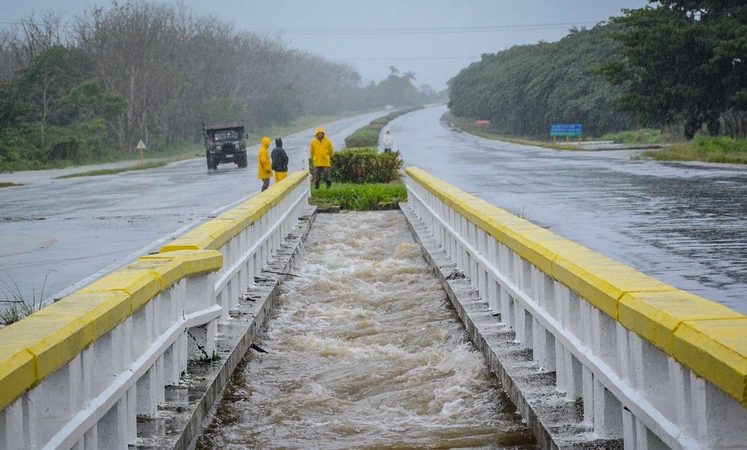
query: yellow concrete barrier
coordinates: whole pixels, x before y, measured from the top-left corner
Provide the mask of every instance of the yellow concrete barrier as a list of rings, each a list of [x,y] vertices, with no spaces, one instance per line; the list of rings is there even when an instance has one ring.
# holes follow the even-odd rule
[[[230,210],[221,214],[216,218],[192,230],[181,237],[162,247],[159,252],[164,253],[182,250],[217,250],[234,237],[250,226],[257,222],[260,218],[289,194],[304,180],[309,176],[307,171],[299,171],[291,174],[285,179]]]
[[[153,255],[142,257],[137,261],[98,280],[90,285],[0,331],[0,409],[4,408],[21,395],[60,367],[73,359],[96,339],[129,317],[132,313],[180,279],[219,269],[222,265],[222,254],[215,250],[174,252],[167,255]]]
[[[573,242],[565,239],[462,191],[415,167],[405,169],[408,176],[450,207],[516,253],[640,336],[659,348],[699,376],[707,379],[747,407],[747,317],[724,306],[675,288]]]

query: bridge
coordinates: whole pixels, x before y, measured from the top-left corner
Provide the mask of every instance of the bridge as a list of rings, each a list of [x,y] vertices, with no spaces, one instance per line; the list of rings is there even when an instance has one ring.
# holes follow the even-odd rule
[[[534,225],[450,185],[417,168],[407,168],[408,202],[400,206],[412,231],[472,339],[543,448],[572,448],[621,445],[630,449],[747,449],[747,319],[733,310],[672,287]],[[168,415],[168,430],[153,447],[187,449],[229,378],[256,336],[303,247],[302,242],[314,223],[314,208],[308,205],[310,186],[307,172],[302,171],[125,267],[114,272],[0,332],[0,449],[33,448],[125,448],[135,444],[148,415]],[[169,387],[190,382],[189,396],[177,397]]]

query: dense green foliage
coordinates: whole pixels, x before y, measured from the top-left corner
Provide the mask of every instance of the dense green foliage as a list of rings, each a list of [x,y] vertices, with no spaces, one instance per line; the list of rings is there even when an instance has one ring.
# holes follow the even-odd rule
[[[324,188],[312,190],[312,196],[309,203],[322,207],[337,206],[342,209],[358,211],[389,209],[395,208],[397,204],[407,200],[407,191],[405,185],[398,183],[388,184],[334,184],[330,189]]]
[[[331,116],[390,105],[404,107],[438,100],[438,96],[427,84],[416,89],[412,72],[399,77],[395,72],[380,83],[362,86],[361,77],[350,67],[290,48],[282,40],[238,31],[232,25],[210,17],[199,17],[183,6],[135,0],[92,9],[66,25],[50,13],[39,22],[24,21],[21,27],[0,32],[0,170],[13,170],[105,161],[135,156],[138,142],[142,140],[151,153],[200,140],[202,122],[242,122],[251,134],[286,125],[300,116]]]
[[[746,135],[747,131],[747,7],[744,1],[728,0],[665,0],[649,2],[657,6],[626,11],[624,16],[612,21],[621,27],[615,37],[623,46],[621,50],[624,60],[605,63],[601,71],[611,83],[626,88],[617,105],[622,109],[634,113],[640,122],[647,124],[685,124],[684,135],[690,139],[705,125],[710,135],[718,135],[724,126],[727,133],[733,137]]]
[[[519,46],[493,54],[485,54],[480,61],[464,69],[449,82],[449,108],[453,115],[467,118],[491,120],[490,131],[499,134],[539,137],[547,137],[552,123],[581,123],[584,127],[584,134],[595,136],[610,132],[628,129],[632,123],[629,115],[612,111],[611,107],[621,90],[612,87],[594,72],[595,67],[617,60],[621,44],[612,39],[613,27],[600,25],[588,30],[575,31],[558,42]]]
[[[403,162],[399,152],[380,153],[374,148],[351,148],[333,153],[331,165],[332,179],[337,182],[354,183],[358,184],[365,183],[387,183],[398,179]]]

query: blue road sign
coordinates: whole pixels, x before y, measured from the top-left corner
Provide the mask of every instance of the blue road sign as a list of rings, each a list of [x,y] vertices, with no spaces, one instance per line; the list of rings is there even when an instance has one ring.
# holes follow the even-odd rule
[[[582,124],[551,124],[550,135],[553,136],[582,136]]]

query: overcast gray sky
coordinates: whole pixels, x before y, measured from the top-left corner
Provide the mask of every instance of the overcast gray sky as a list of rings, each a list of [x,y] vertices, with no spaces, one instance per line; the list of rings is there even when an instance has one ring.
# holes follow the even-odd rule
[[[238,29],[265,33],[278,34],[293,47],[320,55],[330,60],[350,63],[366,81],[382,81],[389,73],[389,66],[394,66],[402,73],[409,70],[415,73],[417,85],[427,83],[437,90],[445,89],[448,80],[472,62],[478,61],[482,53],[492,53],[522,44],[533,44],[541,41],[554,42],[565,36],[573,25],[590,27],[613,16],[619,16],[624,8],[633,9],[645,6],[648,0],[363,0],[183,0],[197,14],[214,14],[220,19],[233,22]],[[108,7],[113,3],[109,0],[5,0],[0,11],[0,27],[5,28],[18,21],[50,10],[71,18],[94,6]],[[162,4],[176,1],[155,0]]]

